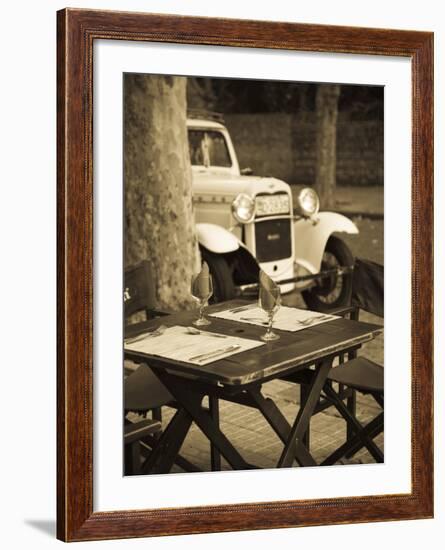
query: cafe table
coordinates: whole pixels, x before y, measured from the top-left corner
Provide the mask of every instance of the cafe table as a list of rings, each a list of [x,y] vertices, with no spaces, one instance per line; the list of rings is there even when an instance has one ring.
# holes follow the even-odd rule
[[[339,317],[334,320],[306,328],[297,332],[274,330],[280,335],[279,339],[207,364],[199,365],[131,350],[124,347],[125,358],[135,362],[148,364],[174,397],[177,410],[144,464],[143,473],[165,473],[169,472],[193,421],[233,469],[240,470],[256,468],[254,464],[248,463],[220,429],[217,412],[202,406],[203,400],[207,396],[210,402],[220,399],[255,408],[261,413],[283,444],[283,449],[275,467],[291,467],[295,461],[301,466],[315,466],[316,462],[305,444],[304,436],[333,362],[337,356],[355,351],[382,331],[381,326]],[[293,374],[312,366],[314,372],[306,399],[291,425],[272,399],[263,395],[261,389],[263,384],[275,379],[291,379]],[[196,309],[172,314],[126,327],[125,339],[154,330],[161,325],[190,327],[197,316]],[[260,337],[265,331],[265,327],[236,321],[210,317],[211,325],[199,329],[229,336],[234,336],[260,341]],[[210,306],[206,310],[206,315],[244,306],[245,302],[238,299]]]

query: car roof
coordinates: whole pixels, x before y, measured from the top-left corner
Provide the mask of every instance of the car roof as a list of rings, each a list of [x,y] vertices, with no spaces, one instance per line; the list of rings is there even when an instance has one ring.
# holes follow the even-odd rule
[[[188,120],[187,118],[187,127],[198,128],[208,129],[209,128],[214,129],[218,129],[222,130],[225,129],[225,126],[219,123],[212,120],[198,119],[189,118]]]

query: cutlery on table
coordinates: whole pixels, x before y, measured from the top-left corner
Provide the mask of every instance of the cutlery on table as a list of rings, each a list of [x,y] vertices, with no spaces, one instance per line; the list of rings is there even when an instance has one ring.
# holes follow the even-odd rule
[[[309,326],[317,321],[328,320],[332,319],[332,315],[322,315],[320,316],[314,317],[306,319],[301,321],[297,321],[298,323],[299,324],[305,326]]]
[[[256,304],[251,304],[247,305],[241,306],[231,309],[228,310],[229,313],[237,313],[245,311],[252,308],[256,307]]]
[[[262,318],[248,317],[241,317],[240,319],[241,321],[245,321],[258,322],[264,325],[266,325],[269,323]]]
[[[188,360],[191,361],[196,361],[201,362],[205,360],[210,359],[241,348],[242,347],[238,344],[234,345],[233,345],[210,352],[197,355],[189,358]]]
[[[129,344],[137,342],[146,338],[154,337],[159,336],[163,334],[167,328],[166,326],[162,325],[160,325],[157,329],[137,335],[136,336],[127,338],[124,340],[125,344]]]

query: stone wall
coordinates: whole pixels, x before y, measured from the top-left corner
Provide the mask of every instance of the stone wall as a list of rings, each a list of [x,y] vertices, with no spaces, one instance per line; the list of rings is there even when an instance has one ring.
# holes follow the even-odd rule
[[[309,113],[304,116],[275,113],[268,114],[248,114],[226,115],[225,119],[237,152],[241,167],[251,167],[256,175],[271,175],[291,183],[312,184],[314,180],[315,166],[315,141],[316,137],[314,115]],[[383,185],[383,121],[351,121],[345,116],[339,113],[337,135],[337,185]]]

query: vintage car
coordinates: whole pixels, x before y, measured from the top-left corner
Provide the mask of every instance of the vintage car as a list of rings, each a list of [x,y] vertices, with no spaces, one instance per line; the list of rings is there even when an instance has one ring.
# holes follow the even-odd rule
[[[358,233],[357,226],[347,218],[334,212],[319,212],[319,197],[311,187],[302,188],[297,191],[297,201],[294,205],[291,187],[283,181],[270,177],[254,176],[249,168],[241,170],[229,132],[221,119],[215,115],[194,115],[189,115],[187,123],[193,178],[193,198],[199,244],[202,257],[208,264],[214,283],[214,301],[221,301],[254,291],[257,287],[259,267],[280,284],[282,294],[298,288],[309,308],[323,311],[344,305],[348,302],[351,290],[353,257],[348,247],[334,232]]]

